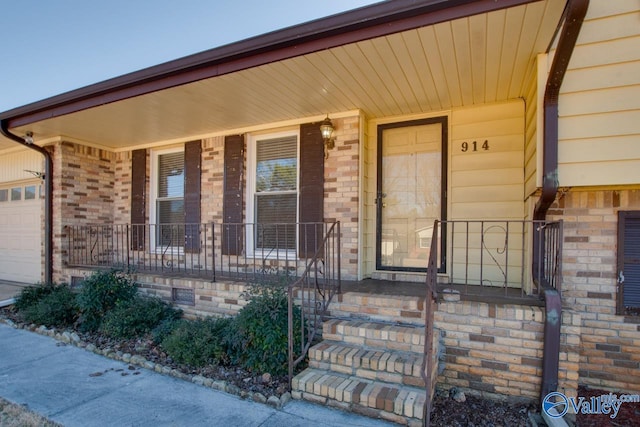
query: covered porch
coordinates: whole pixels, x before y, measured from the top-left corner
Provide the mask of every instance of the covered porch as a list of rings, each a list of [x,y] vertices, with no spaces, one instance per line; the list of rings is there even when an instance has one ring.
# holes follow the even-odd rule
[[[423,392],[439,384],[498,395],[511,395],[535,401],[541,390],[544,314],[540,301],[544,289],[561,290],[562,223],[546,221],[546,209],[537,210],[540,189],[547,177],[544,167],[543,106],[547,79],[566,2],[550,0],[460,1],[397,1],[379,4],[208,51],[82,89],[3,115],[3,128],[49,146],[56,168],[46,171],[48,206],[56,206],[44,255],[58,280],[80,280],[90,269],[120,267],[136,275],[144,290],[178,304],[190,315],[233,314],[243,306],[242,294],[249,284],[273,280],[288,283],[291,297],[313,321],[308,333],[321,331],[325,343],[316,343],[312,334],[303,341],[310,358],[310,369],[291,381],[299,397],[347,408],[371,408],[393,421],[417,420],[428,401]],[[578,379],[567,362],[575,356],[572,338],[580,319],[565,311],[561,320],[567,340],[559,351],[562,386],[575,391]],[[322,138],[318,128],[325,119],[333,122],[334,135]]]

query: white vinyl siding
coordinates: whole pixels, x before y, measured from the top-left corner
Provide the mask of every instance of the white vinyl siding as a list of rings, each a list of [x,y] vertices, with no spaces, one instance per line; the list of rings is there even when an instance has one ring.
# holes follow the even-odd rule
[[[591,2],[561,90],[559,101],[559,182],[561,186],[624,185],[640,183],[640,79],[640,12],[637,1],[617,1],[613,2]]]
[[[522,100],[467,108],[453,111],[450,150],[450,204],[449,219],[523,219],[524,213],[524,105]],[[479,143],[477,151],[463,151],[462,145],[465,141],[470,145],[474,140]],[[479,147],[487,140],[488,149],[484,150]]]

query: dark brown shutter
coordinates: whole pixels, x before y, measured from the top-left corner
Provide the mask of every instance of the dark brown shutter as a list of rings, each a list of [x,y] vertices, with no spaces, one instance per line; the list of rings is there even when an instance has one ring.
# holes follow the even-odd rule
[[[226,255],[241,255],[243,247],[243,199],[244,159],[244,139],[243,135],[234,135],[225,137],[224,156],[224,183],[223,206],[223,231],[222,252]]]
[[[324,146],[318,123],[301,124],[300,131],[300,180],[299,219],[300,223],[299,244],[299,257],[308,258],[313,256],[319,247],[323,238],[323,228],[321,224],[324,220],[323,206],[324,202]]]
[[[640,306],[640,211],[618,211],[618,277],[618,314],[626,314],[627,309],[637,310]]]
[[[198,252],[200,249],[200,235],[201,209],[201,140],[188,142],[185,145],[184,160],[185,164],[184,201],[185,229],[185,252]]]
[[[131,208],[130,216],[131,220],[131,246],[132,250],[143,250],[145,241],[146,204],[146,165],[147,153],[145,149],[132,150]]]

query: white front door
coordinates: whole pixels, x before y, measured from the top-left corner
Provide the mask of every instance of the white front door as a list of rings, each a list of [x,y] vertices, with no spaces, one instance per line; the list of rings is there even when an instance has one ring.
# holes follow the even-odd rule
[[[446,117],[413,122],[379,126],[379,167],[377,209],[378,214],[377,251],[376,269],[391,270],[426,271],[434,221],[444,217],[444,197],[443,162],[443,142],[446,138]]]

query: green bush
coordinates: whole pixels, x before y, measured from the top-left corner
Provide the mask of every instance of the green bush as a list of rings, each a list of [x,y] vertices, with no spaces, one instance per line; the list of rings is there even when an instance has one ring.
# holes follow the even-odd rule
[[[133,300],[137,293],[137,286],[129,276],[119,271],[107,271],[103,272],[96,272],[83,281],[82,287],[78,296],[78,304],[81,312],[80,319],[80,329],[83,331],[95,331],[99,329],[103,319],[109,310],[115,308],[117,304],[121,304]]]
[[[14,306],[18,311],[22,311],[36,304],[44,297],[50,294],[54,289],[54,284],[37,284],[35,285],[26,287],[22,290],[20,294],[16,299]]]
[[[78,308],[76,302],[76,296],[66,284],[63,285],[43,287],[41,292],[28,293],[28,297],[22,300],[19,310],[24,319],[28,322],[46,326],[65,327],[73,325],[77,318],[78,312]],[[31,305],[26,305],[28,300]],[[39,298],[36,298],[36,293]]]
[[[181,317],[181,311],[174,309],[168,304],[157,298],[152,298],[139,295],[131,300],[127,300],[117,303],[113,309],[107,312],[100,327],[100,331],[106,335],[117,338],[131,338],[139,336],[149,332],[159,324],[163,319],[175,319]]]
[[[264,286],[254,287],[250,295],[248,304],[239,311],[234,323],[236,340],[228,345],[232,359],[236,363],[251,371],[268,372],[274,375],[281,375],[286,374],[288,367],[288,306],[286,288],[282,286]],[[301,324],[299,307],[294,306],[294,348],[299,348]]]
[[[156,325],[151,332],[153,341],[158,344],[161,344],[165,338],[171,334],[171,333],[182,321],[178,318],[165,318]]]
[[[233,320],[229,318],[207,318],[196,320],[181,320],[177,322],[171,332],[162,340],[161,345],[170,357],[176,362],[196,367],[200,367],[209,364],[224,364],[228,362],[227,351],[225,344],[225,338],[228,329]]]

